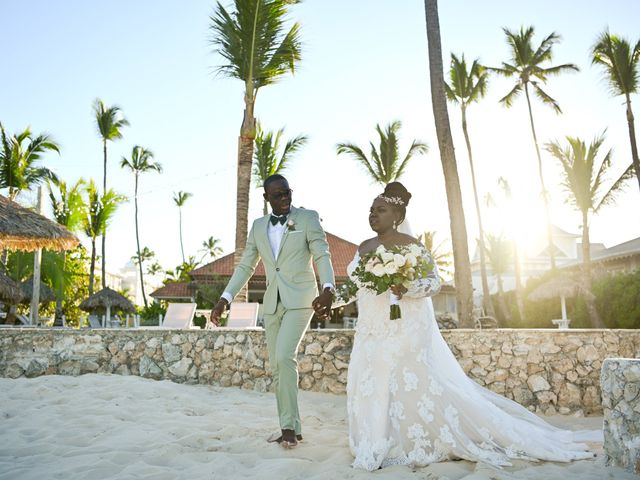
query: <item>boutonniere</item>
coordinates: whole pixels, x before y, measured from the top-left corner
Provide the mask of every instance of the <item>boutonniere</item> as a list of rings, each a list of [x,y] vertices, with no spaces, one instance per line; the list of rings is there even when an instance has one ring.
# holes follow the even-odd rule
[[[291,219],[290,218],[287,222],[287,227],[289,231],[295,231],[295,222]]]

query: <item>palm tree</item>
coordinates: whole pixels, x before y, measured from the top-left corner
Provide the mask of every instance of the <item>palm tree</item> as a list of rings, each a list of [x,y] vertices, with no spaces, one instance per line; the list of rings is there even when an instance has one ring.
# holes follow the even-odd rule
[[[147,267],[147,274],[152,276],[164,272],[164,270],[159,262],[156,261]]]
[[[308,137],[304,135],[299,135],[287,141],[281,155],[279,155],[280,140],[284,131],[284,127],[275,133],[263,131],[258,122],[255,143],[253,175],[257,187],[261,188],[267,177],[276,174],[282,173],[288,165],[289,160],[307,143]],[[264,215],[268,215],[268,204],[266,199],[264,199],[263,210]]]
[[[139,269],[141,285],[141,290],[145,307],[149,306],[148,305],[144,287],[144,282],[139,234],[138,211],[138,192],[139,176],[144,173],[155,171],[161,174],[162,168],[161,163],[152,162],[153,156],[152,152],[140,146],[135,145],[132,150],[131,159],[127,159],[122,157],[120,165],[123,168],[128,168],[134,175],[134,194],[135,216],[135,227]]]
[[[8,198],[13,201],[21,191],[28,190],[46,180],[57,180],[56,175],[48,168],[37,165],[43,154],[49,151],[59,152],[59,146],[48,134],[41,134],[34,137],[29,127],[23,131],[10,137],[6,135],[3,125],[0,122],[0,132],[2,144],[0,151],[0,188],[8,188]]]
[[[450,216],[451,234],[454,257],[455,274],[454,279],[456,285],[458,318],[462,327],[472,328],[474,324],[473,313],[473,295],[466,226],[459,179],[447,108],[439,22],[437,0],[425,0],[425,12],[428,43],[430,81],[432,104],[442,166],[444,175],[448,206]]]
[[[452,277],[453,273],[452,266],[453,268],[453,254],[445,244],[444,240],[436,243],[435,237],[437,232],[435,231],[424,231],[422,234],[418,235],[418,241],[422,243],[431,254],[441,276]]]
[[[155,253],[146,246],[141,249],[142,250],[137,251],[136,255],[132,256],[131,260],[142,269],[143,263],[148,262],[155,259]],[[162,271],[162,269],[158,262],[155,262],[147,268],[147,274],[153,275]]]
[[[540,84],[545,84],[549,75],[558,75],[567,71],[579,71],[578,67],[573,64],[563,64],[545,68],[541,65],[552,60],[552,46],[559,41],[561,36],[553,32],[545,38],[535,50],[532,44],[534,32],[534,26],[526,28],[522,27],[519,32],[514,32],[506,28],[503,28],[510,49],[511,63],[503,62],[501,68],[489,68],[506,77],[516,77],[516,83],[509,93],[499,101],[504,105],[509,108],[524,89],[526,97],[532,134],[538,162],[538,170],[546,219],[549,256],[551,268],[555,270],[555,255],[549,209],[549,200],[544,181],[540,151],[536,133],[530,98],[529,90],[530,86],[534,93],[543,103],[552,107],[558,113],[562,113],[559,104],[541,88]]]
[[[524,303],[524,296],[522,282],[521,266],[520,265],[518,243],[516,240],[512,225],[509,225],[512,235],[511,241],[512,245],[515,280],[516,302],[521,323],[526,322]],[[498,184],[503,191],[505,203],[507,206],[507,217],[509,222],[513,222],[517,213],[513,207],[513,200],[510,186],[507,180],[503,177],[499,177]]]
[[[95,99],[93,105],[94,114],[99,134],[102,139],[103,143],[103,193],[107,193],[107,142],[122,138],[121,128],[130,124],[122,114],[120,107],[114,105],[108,108],[104,104],[101,99]],[[102,268],[102,287],[105,288],[106,284],[106,230],[102,236],[102,256],[101,260]]]
[[[485,96],[488,77],[488,71],[480,64],[478,60],[474,60],[469,71],[463,54],[460,58],[451,53],[450,84],[445,83],[445,89],[450,102],[461,105],[462,127],[469,159],[479,233],[478,239],[483,297],[483,303],[485,315],[495,317],[489,289],[486,268],[484,233],[472,153],[467,126],[466,110],[471,103],[476,102]]]
[[[605,31],[598,38],[592,49],[592,63],[604,66],[607,81],[614,96],[625,95],[626,111],[632,155],[632,160],[638,182],[640,187],[640,163],[635,133],[634,118],[631,106],[631,93],[638,93],[638,87],[640,83],[639,65],[640,61],[640,40],[632,48],[627,40]]]
[[[174,202],[179,210],[179,230],[181,251],[183,263],[185,263],[185,258],[183,245],[182,224],[182,208],[186,202],[192,195],[191,193],[182,191],[178,191],[180,192],[174,193]]]
[[[394,121],[388,125],[384,132],[378,123],[376,129],[380,139],[379,151],[371,141],[370,143],[371,151],[369,159],[358,146],[348,143],[339,143],[336,148],[338,154],[346,153],[363,165],[374,182],[384,185],[398,180],[403,174],[408,163],[415,154],[426,154],[428,151],[428,145],[418,140],[414,140],[412,144],[404,158],[401,161],[399,157],[398,138],[398,132],[401,127],[401,121]]]
[[[223,252],[223,251],[219,244],[220,240],[215,238],[212,236],[207,239],[208,240],[203,241],[202,246],[203,247],[200,251],[203,253],[203,257],[201,258],[200,263],[202,262],[207,255],[213,260],[220,256]]]
[[[562,184],[567,194],[567,202],[575,207],[582,214],[583,283],[583,287],[587,292],[591,291],[589,221],[589,213],[597,214],[604,205],[612,203],[615,195],[634,174],[633,164],[629,166],[626,170],[613,184],[610,188],[603,193],[603,187],[605,176],[611,167],[611,159],[612,153],[610,149],[598,167],[596,161],[600,149],[605,139],[603,134],[595,138],[587,149],[584,140],[574,137],[566,136],[567,146],[563,148],[557,141],[546,143],[546,149],[561,163],[563,173]],[[586,294],[585,299],[593,327],[598,328],[605,327],[597,311],[592,296]]]
[[[84,232],[91,240],[91,245],[92,249],[91,256],[89,284],[89,295],[93,294],[95,271],[96,249],[96,238],[101,235],[104,235],[111,220],[120,204],[126,201],[126,197],[110,189],[101,195],[92,179],[86,187],[87,199],[85,202],[85,209],[83,223],[83,228]],[[105,285],[105,278],[101,282]]]
[[[487,233],[487,256],[492,268],[493,274],[496,275],[498,288],[498,298],[501,312],[507,323],[511,323],[512,318],[504,295],[504,290],[502,276],[508,270],[508,266],[512,259],[512,248],[508,241],[501,235],[496,236]]]
[[[50,203],[53,211],[53,215],[56,222],[64,226],[71,231],[76,231],[82,227],[84,204],[82,193],[85,182],[81,177],[76,183],[69,187],[65,181],[59,179],[50,181],[48,187]],[[66,279],[64,274],[59,277],[61,281],[58,282],[56,296],[56,318],[58,312],[62,312],[62,306]],[[61,251],[62,272],[66,272],[66,251]],[[55,186],[57,191],[53,190]]]
[[[239,263],[246,244],[248,225],[248,209],[254,141],[256,134],[256,121],[254,115],[255,103],[258,91],[261,87],[273,84],[289,72],[293,73],[296,65],[301,60],[300,26],[297,22],[287,31],[284,24],[289,6],[298,3],[298,0],[234,0],[235,11],[230,13],[218,2],[214,16],[210,16],[212,36],[211,42],[226,62],[218,68],[220,72],[232,78],[240,80],[244,83],[244,97],[245,109],[239,137],[236,212],[236,229],[234,265]],[[238,294],[239,300],[246,299],[247,294],[246,287]]]

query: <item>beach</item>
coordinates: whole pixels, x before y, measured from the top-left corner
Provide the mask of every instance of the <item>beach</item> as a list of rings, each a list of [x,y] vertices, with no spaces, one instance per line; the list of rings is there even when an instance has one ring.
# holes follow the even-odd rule
[[[350,468],[352,458],[349,451],[345,396],[303,391],[299,394],[305,440],[295,449],[287,451],[278,445],[267,443],[265,438],[278,430],[274,396],[269,393],[204,385],[189,385],[130,376],[88,374],[80,376],[43,376],[31,379],[0,379],[0,416],[2,423],[0,434],[0,480],[45,479],[250,479],[431,479],[468,480],[491,479],[561,479],[565,480],[636,479],[634,475],[618,468],[604,466],[602,445],[593,445],[596,458],[567,464],[547,462],[535,463],[518,461],[503,470],[467,461],[450,461],[415,469],[397,466],[371,473]],[[602,417],[552,416],[545,419],[556,425],[576,430],[601,428]]]

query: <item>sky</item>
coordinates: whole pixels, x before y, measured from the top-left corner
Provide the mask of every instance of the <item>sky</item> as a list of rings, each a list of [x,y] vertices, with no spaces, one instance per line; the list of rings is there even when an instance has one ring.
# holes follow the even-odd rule
[[[129,158],[134,144],[152,150],[165,172],[142,175],[139,189],[141,244],[153,250],[164,269],[173,268],[181,262],[177,208],[172,200],[175,191],[193,193],[183,209],[184,254],[201,257],[202,242],[211,236],[220,240],[225,253],[234,251],[237,143],[243,108],[243,83],[216,73],[223,59],[212,49],[209,25],[216,4],[212,1],[120,0],[105,2],[31,0],[27,2],[1,0],[0,8],[3,75],[0,81],[0,120],[10,134],[30,126],[36,134],[47,132],[61,145],[60,155],[47,153],[42,162],[70,184],[81,177],[102,183],[102,146],[92,113],[93,99],[120,106],[129,123],[120,140],[109,144],[108,185],[132,199],[118,211],[108,231],[107,270],[119,270],[135,253],[133,175],[119,167],[121,157]],[[449,217],[430,97],[424,3],[417,0],[308,0],[290,9],[290,20],[300,22],[304,53],[295,74],[259,91],[254,112],[266,130],[285,128],[285,138],[305,133],[310,139],[285,172],[294,191],[294,205],[319,211],[326,230],[357,244],[373,235],[366,220],[371,201],[383,188],[372,183],[362,167],[346,155],[336,155],[336,143],[350,141],[368,150],[369,141],[378,142],[375,126],[401,120],[400,152],[403,156],[414,138],[427,142],[430,152],[413,159],[401,180],[413,195],[407,212],[414,231],[435,230],[442,241],[450,237]],[[639,37],[640,2],[635,0],[536,2],[444,0],[439,5],[444,66],[448,68],[450,51],[495,67],[510,58],[502,28],[536,27],[535,44],[554,30],[563,38],[554,48],[553,64],[575,63],[581,70],[550,79],[544,89],[561,104],[561,116],[534,99],[533,111],[540,143],[575,135],[588,142],[606,130],[603,152],[613,149],[611,182],[632,162],[623,98],[611,96],[600,69],[590,64],[589,49],[605,27],[635,43]],[[515,230],[522,243],[541,236],[544,226],[536,159],[524,96],[508,109],[497,103],[512,87],[511,79],[491,77],[486,98],[468,109],[468,122],[480,197],[490,193],[499,206],[483,209],[487,231]],[[640,236],[640,191],[634,179],[612,207],[605,208],[590,221],[591,240],[609,246]],[[448,106],[462,190],[470,248],[478,234],[469,167],[458,107]],[[542,150],[544,175],[552,200],[552,222],[568,232],[580,234],[581,215],[565,203],[557,162]],[[509,220],[497,178],[504,177],[512,187],[517,214]],[[251,196],[249,219],[262,216],[262,190],[255,188]],[[25,204],[33,202],[36,194],[26,192],[18,199]],[[639,95],[633,95],[636,117],[640,117]]]

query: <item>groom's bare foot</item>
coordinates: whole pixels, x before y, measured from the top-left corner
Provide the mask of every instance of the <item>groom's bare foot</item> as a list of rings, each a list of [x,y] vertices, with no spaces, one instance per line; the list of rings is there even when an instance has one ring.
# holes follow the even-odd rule
[[[282,433],[280,432],[274,432],[267,440],[268,443],[281,443],[283,438]],[[296,438],[298,442],[302,442],[304,437],[300,434],[296,434]]]
[[[282,436],[281,445],[286,449],[290,449],[296,447],[298,443],[298,440],[294,430],[288,429],[282,429]]]

